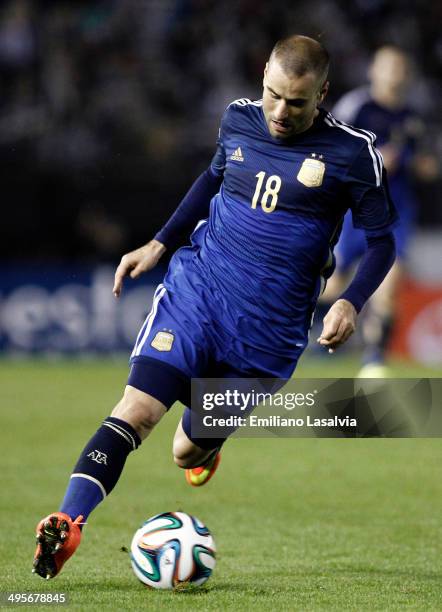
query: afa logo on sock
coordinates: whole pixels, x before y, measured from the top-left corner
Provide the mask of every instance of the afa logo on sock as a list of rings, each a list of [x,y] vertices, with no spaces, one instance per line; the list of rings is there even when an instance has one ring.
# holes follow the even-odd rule
[[[107,465],[107,454],[102,452],[98,450],[95,450],[90,452],[87,456],[89,458],[97,463]]]

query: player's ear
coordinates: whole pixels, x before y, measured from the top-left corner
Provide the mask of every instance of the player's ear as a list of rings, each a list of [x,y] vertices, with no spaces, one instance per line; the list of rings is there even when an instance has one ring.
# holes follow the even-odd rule
[[[265,81],[268,71],[268,69],[269,63],[267,62],[264,69],[263,80],[263,86],[265,86]]]
[[[325,81],[320,90],[318,94],[318,103],[321,104],[325,98],[328,92],[329,86],[329,81]]]

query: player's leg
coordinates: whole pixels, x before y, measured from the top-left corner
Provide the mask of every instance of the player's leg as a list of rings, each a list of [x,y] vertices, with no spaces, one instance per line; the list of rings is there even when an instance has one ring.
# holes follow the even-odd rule
[[[34,562],[34,571],[45,577],[52,577],[59,572],[63,564],[72,554],[79,544],[82,525],[90,513],[113,489],[121,474],[128,455],[140,445],[167,410],[182,394],[184,385],[188,384],[189,373],[179,369],[178,365],[184,354],[191,355],[191,339],[183,333],[185,347],[179,334],[175,336],[164,330],[172,328],[178,329],[177,321],[173,317],[173,307],[164,288],[160,286],[155,295],[153,307],[140,331],[131,358],[131,370],[124,396],[114,409],[111,416],[107,417],[83,450],[72,474],[60,511],[43,519],[37,527],[38,544]]]
[[[181,468],[185,469],[186,478],[187,482],[193,486],[200,486],[207,483],[211,479],[219,465],[220,459],[220,448],[226,439],[213,439],[193,438],[191,432],[191,412],[189,408],[186,408],[176,430],[173,442],[173,455],[176,465]]]
[[[173,448],[174,461],[181,468],[185,469],[185,476],[188,483],[193,486],[201,486],[207,483],[214,475],[219,465],[221,456],[221,448],[226,441],[237,429],[237,425],[221,427],[218,433],[221,437],[205,436],[206,429],[201,419],[202,415],[197,411],[185,408],[182,418],[179,423],[174,437]],[[249,347],[244,347],[243,357],[235,358],[233,363],[221,364],[218,370],[205,374],[212,379],[218,374],[220,381],[219,392],[231,392],[240,391],[243,395],[251,392],[274,393],[284,386],[285,382],[292,374],[296,366],[297,358],[289,359],[284,359],[278,356],[273,357],[267,353],[263,354]],[[230,403],[226,406],[217,408],[216,417],[227,418],[236,414]],[[254,405],[249,405],[246,409],[238,407],[239,412],[237,416],[246,417],[253,411]],[[307,342],[307,335],[311,320],[311,312],[309,312],[305,333]],[[253,354],[253,363],[249,361],[249,354]]]
[[[235,431],[236,427],[226,428],[225,437],[204,437],[205,428],[202,424],[201,415],[194,405],[194,411],[186,407],[176,430],[173,443],[173,455],[176,465],[185,470],[185,476],[188,483],[193,486],[201,486],[205,484],[213,477],[220,463],[220,450],[229,435]],[[216,378],[221,379],[236,379],[247,376],[246,373],[233,369],[229,365],[219,362],[204,371],[204,376],[211,379]],[[229,416],[220,407],[218,416]],[[225,385],[221,383],[220,391],[232,385]],[[195,400],[192,396],[192,405]]]
[[[382,283],[370,300],[362,325],[362,329],[365,346],[363,357],[363,367],[359,373],[359,377],[374,377],[385,376],[388,372],[385,367],[385,359],[386,353],[393,329],[395,313],[395,307],[397,294],[404,272],[408,243],[413,227],[412,218],[407,211],[402,211],[401,224],[394,229],[397,259]]]
[[[113,490],[122,472],[126,460],[130,452],[134,451],[148,435],[166,412],[166,406],[156,398],[127,384],[123,396],[114,409],[111,415],[105,419],[100,427],[84,448],[75,467],[60,510],[74,519],[81,514],[85,520],[96,506]]]
[[[395,299],[399,285],[403,275],[403,266],[397,260],[380,286],[370,300],[368,310],[363,321],[362,329],[365,346],[363,360],[365,364],[359,375],[361,376],[378,375],[383,371],[380,369],[377,375],[372,366],[383,366],[385,361],[385,355],[391,335],[393,327],[395,310]]]
[[[186,408],[183,416],[178,425],[174,436],[173,445],[173,455],[174,461],[178,467],[186,469],[200,466],[206,462],[208,458],[212,456],[215,450],[218,450],[220,443],[218,440],[197,440],[198,444],[190,438],[188,433],[184,430],[183,423],[187,421],[189,417],[190,410]]]
[[[40,521],[37,527],[37,549],[35,554],[33,571],[44,578],[51,578],[58,574],[63,565],[75,551],[81,540],[81,527],[95,507],[113,490],[120,476],[129,453],[139,446],[166,412],[166,406],[159,400],[133,387],[128,385],[122,398],[110,416],[105,419],[100,427],[85,446],[73,471],[59,512],[53,513]]]

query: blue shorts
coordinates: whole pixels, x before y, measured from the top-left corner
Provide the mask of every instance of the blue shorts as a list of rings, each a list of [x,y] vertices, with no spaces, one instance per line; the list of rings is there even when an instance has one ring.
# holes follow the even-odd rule
[[[339,272],[345,273],[357,260],[361,258],[367,248],[364,230],[353,228],[351,211],[348,211],[344,218],[343,228],[337,245],[335,250],[336,260],[336,267]],[[398,259],[404,260],[406,257],[410,237],[413,228],[413,224],[410,218],[405,215],[401,214],[400,221],[392,230],[395,238],[396,250],[396,255]]]
[[[177,400],[187,404],[190,396],[190,382],[192,378],[290,378],[296,366],[297,359],[282,357],[270,352],[258,351],[254,346],[249,346],[224,329],[221,319],[215,315],[216,305],[209,305],[203,298],[194,302],[185,295],[178,295],[169,291],[161,283],[155,292],[152,308],[139,333],[130,359],[131,371],[128,384],[134,386],[158,399],[168,408]]]
[[[228,436],[235,432],[235,427],[230,428],[225,438],[204,438],[192,436],[190,415],[192,378],[221,378],[286,379],[290,378],[296,366],[297,359],[284,358],[274,354],[261,351],[244,343],[225,330],[218,317],[213,315],[216,310],[203,299],[195,301],[169,291],[160,283],[155,293],[151,310],[138,334],[130,360],[131,365],[128,384],[158,399],[168,409],[178,400],[186,406],[182,420],[182,426],[187,436],[198,446],[205,449],[219,448]]]

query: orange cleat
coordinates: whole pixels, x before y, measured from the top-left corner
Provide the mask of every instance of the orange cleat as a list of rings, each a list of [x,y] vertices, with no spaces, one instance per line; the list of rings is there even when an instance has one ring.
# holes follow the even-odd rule
[[[196,487],[201,486],[207,483],[212,477],[216,471],[220,463],[221,455],[218,451],[213,455],[212,455],[204,465],[193,468],[187,469],[185,471],[185,475],[187,483],[191,485]]]
[[[46,579],[54,578],[61,570],[64,564],[72,555],[80,544],[81,536],[80,524],[83,518],[80,514],[74,521],[66,514],[60,512],[56,512],[49,515],[38,523],[36,530],[37,548],[35,554],[33,565],[33,572]]]

